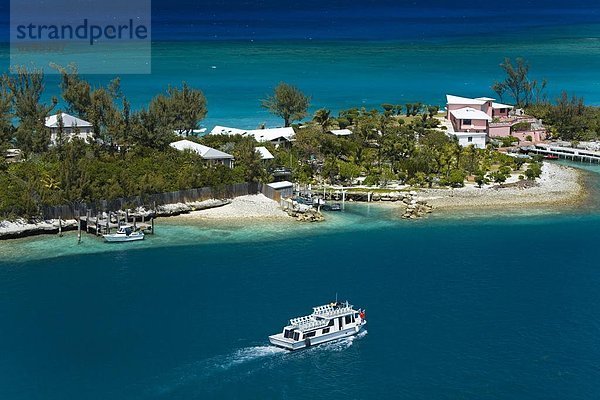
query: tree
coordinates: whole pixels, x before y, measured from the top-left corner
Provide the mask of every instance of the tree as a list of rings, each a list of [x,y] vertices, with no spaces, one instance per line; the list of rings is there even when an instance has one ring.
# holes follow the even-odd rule
[[[507,177],[505,174],[500,171],[496,171],[491,173],[490,172],[489,177],[496,183],[502,183],[506,181]]]
[[[454,188],[463,187],[464,185],[464,181],[466,177],[466,173],[462,170],[459,169],[455,169],[450,172],[447,183]]]
[[[484,172],[479,172],[475,177],[475,181],[480,189],[481,188],[484,187],[482,186],[489,183],[489,179],[486,177]]]
[[[9,88],[6,75],[0,77],[0,145],[9,142],[12,138],[13,128],[11,120],[11,115],[13,99],[12,93]]]
[[[534,162],[535,163],[530,163],[526,171],[525,172],[525,176],[526,176],[528,180],[534,180],[539,177],[541,176],[542,171],[540,163]]]
[[[236,162],[243,168],[243,174],[245,182],[254,182],[260,180],[260,178],[265,177],[266,173],[261,162],[260,154],[255,150],[256,143],[253,138],[243,138],[240,142],[236,144],[233,154],[234,154]]]
[[[302,119],[307,116],[307,111],[309,106],[310,98],[302,93],[297,87],[281,82],[275,89],[273,95],[268,97],[262,101],[262,107],[269,110],[271,113],[284,119],[284,126],[289,127],[293,121],[297,121]]]
[[[60,86],[63,98],[66,102],[68,107],[67,110],[68,113],[75,114],[84,119],[89,119],[88,113],[92,107],[91,87],[89,83],[79,77],[76,65],[71,64],[66,67],[62,67],[52,63],[52,67],[56,69],[61,75],[61,81]]]
[[[544,80],[539,85],[537,80],[530,80],[528,75],[530,67],[529,63],[524,58],[516,58],[514,65],[510,58],[506,58],[500,65],[506,75],[505,79],[500,82],[496,82],[492,85],[492,89],[501,97],[507,92],[512,96],[517,106],[524,107],[529,105],[533,100],[538,101],[544,97],[542,93],[548,81]]]
[[[313,121],[318,124],[321,128],[321,130],[323,133],[328,131],[331,127],[333,125],[333,121],[331,117],[331,111],[323,108],[316,111],[313,117]]]
[[[175,131],[187,134],[198,128],[200,121],[205,118],[207,111],[206,99],[202,91],[190,88],[184,81],[181,88],[173,87],[169,87],[166,95],[161,94],[152,99],[148,110],[156,119],[158,126],[162,129]]]
[[[31,72],[24,67],[15,67],[11,69],[12,75],[3,77],[11,93],[14,116],[19,120],[19,126],[16,133],[18,143],[23,151],[40,153],[47,150],[50,140],[50,135],[48,130],[45,126],[45,119],[58,102],[57,98],[52,98],[52,104],[48,105],[41,103],[41,99],[44,89],[44,74],[42,70],[34,69]]]
[[[151,113],[144,109],[132,114],[131,121],[131,133],[130,137],[132,142],[143,146],[158,149],[165,149],[168,145],[175,137],[173,130],[160,125],[156,113]]]

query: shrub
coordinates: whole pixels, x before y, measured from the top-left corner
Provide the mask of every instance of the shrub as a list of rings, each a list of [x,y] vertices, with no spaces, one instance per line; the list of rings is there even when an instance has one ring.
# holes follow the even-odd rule
[[[531,123],[527,122],[519,122],[511,127],[511,132],[516,132],[529,131],[531,128]]]
[[[528,180],[534,180],[539,177],[540,177],[542,172],[540,163],[532,163],[530,164],[529,164],[528,168],[525,172],[525,174]]]
[[[453,169],[444,183],[454,188],[463,187],[464,185],[464,181],[466,178],[467,174],[463,170],[457,169]]]
[[[520,140],[519,139],[513,136],[508,136],[504,137],[501,137],[495,138],[500,141],[501,145],[501,147],[509,147],[513,145],[513,143],[517,142]]]

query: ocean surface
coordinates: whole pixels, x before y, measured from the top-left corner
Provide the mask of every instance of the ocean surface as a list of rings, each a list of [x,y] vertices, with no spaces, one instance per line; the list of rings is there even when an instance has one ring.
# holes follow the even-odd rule
[[[599,167],[587,167],[593,197],[585,204],[560,212],[555,210],[437,215],[423,221],[401,221],[393,207],[348,205],[343,213],[330,213],[325,224],[271,223],[252,225],[208,224],[193,225],[162,218],[157,225],[157,234],[140,243],[114,247],[87,235],[79,246],[74,235],[29,238],[0,243],[0,399],[192,399],[257,398],[450,399],[592,399],[600,397],[600,271],[595,255],[600,238]],[[356,337],[293,353],[269,346],[267,336],[280,330],[289,318],[311,312],[312,306],[329,302],[337,295],[367,310],[367,331]]]

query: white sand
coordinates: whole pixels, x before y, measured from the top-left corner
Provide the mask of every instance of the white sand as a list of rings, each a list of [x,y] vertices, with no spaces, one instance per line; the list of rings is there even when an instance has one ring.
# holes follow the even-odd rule
[[[469,208],[478,209],[502,206],[541,205],[554,205],[558,206],[572,204],[584,198],[584,189],[580,179],[580,174],[576,169],[555,164],[544,163],[541,177],[536,179],[534,187],[520,188],[511,187],[496,189],[494,183],[479,189],[476,185],[470,184],[462,188],[452,189],[425,189],[419,192],[418,199],[426,201],[437,209],[459,209]]]
[[[292,218],[280,208],[278,203],[261,194],[256,195],[249,195],[233,198],[230,204],[220,207],[197,211],[194,211],[188,214],[182,214],[177,218],[188,219],[241,219],[264,218]]]

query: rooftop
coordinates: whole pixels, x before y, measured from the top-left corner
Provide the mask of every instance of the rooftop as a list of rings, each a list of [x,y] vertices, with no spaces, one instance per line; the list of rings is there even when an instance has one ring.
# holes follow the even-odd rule
[[[492,108],[496,109],[509,108],[511,109],[515,107],[514,106],[500,103],[493,102],[492,104]]]
[[[447,104],[454,105],[483,105],[486,101],[479,99],[474,99],[451,95],[446,95],[447,100]]]
[[[274,182],[266,185],[276,190],[286,188],[293,187],[293,183],[292,183],[288,181],[282,181],[280,182]]]
[[[271,152],[265,147],[263,146],[259,146],[261,147],[255,147],[255,151],[259,153],[261,157],[262,160],[270,160],[275,158]]]
[[[254,129],[247,130],[221,126],[215,126],[210,133],[212,135],[232,135],[253,136],[258,142],[273,141],[282,138],[286,140],[291,140],[295,133],[293,127],[276,128]]]
[[[45,122],[45,126],[49,128],[58,128],[58,116],[61,115],[63,127],[71,127],[69,128],[76,127],[92,127],[92,124],[89,122],[65,113],[58,114],[52,115],[46,118]]]
[[[485,120],[492,121],[492,119],[489,115],[482,111],[470,107],[467,107],[456,110],[450,112],[455,118],[463,120],[465,119],[480,120]]]
[[[339,136],[345,136],[352,135],[353,133],[351,130],[347,129],[340,129],[336,130],[330,130],[329,132],[334,135]]]
[[[181,151],[188,150],[192,151],[200,155],[204,159],[231,159],[235,158],[231,155],[215,149],[187,140],[182,140],[171,143],[170,146],[176,149]]]
[[[271,141],[276,140],[282,138],[286,140],[291,140],[295,133],[294,129],[291,127],[286,127],[282,128],[270,128],[262,129],[248,130],[246,133],[247,136],[253,136],[258,142]]]

